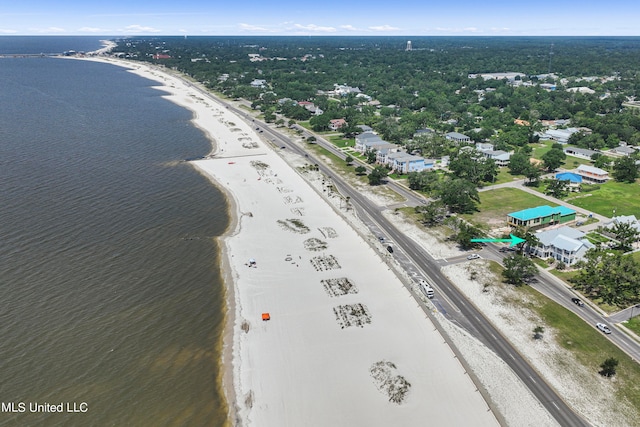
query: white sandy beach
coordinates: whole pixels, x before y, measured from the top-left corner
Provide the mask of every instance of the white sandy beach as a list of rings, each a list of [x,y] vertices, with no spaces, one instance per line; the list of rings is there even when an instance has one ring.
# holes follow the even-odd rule
[[[339,203],[330,203],[322,197],[318,176],[300,173],[294,166],[304,165],[304,159],[269,146],[251,126],[191,84],[148,65],[102,58],[94,59],[129,68],[136,74],[157,81],[169,100],[194,112],[194,123],[216,143],[213,155],[191,164],[229,194],[234,222],[224,240],[225,273],[228,298],[228,333],[225,339],[224,382],[233,425],[257,426],[308,425],[488,425],[547,426],[558,425],[509,368],[496,355],[436,312],[434,317],[465,359],[464,368],[421,308],[371,244],[376,241],[351,214],[337,214]],[[514,331],[512,317],[504,313],[509,307],[479,290],[468,278],[467,265],[451,265],[444,270],[462,291],[469,295],[547,378],[557,378],[552,384],[591,420],[604,425],[604,418],[590,410],[588,403],[594,393],[584,394],[581,380],[563,374],[553,361],[565,354],[545,341],[545,351],[525,340],[530,323],[527,314]],[[459,255],[460,251],[440,243],[438,239],[396,218],[396,225],[438,259]],[[478,387],[490,395],[490,406],[481,396]],[[472,383],[465,366],[482,385]],[[263,312],[271,316],[269,321],[262,321]]]
[[[498,425],[496,418],[451,350],[401,282],[376,253],[295,170],[262,141],[249,125],[177,78],[142,65],[117,62],[144,77],[161,82],[170,100],[193,111],[195,124],[217,142],[216,157],[194,162],[195,166],[225,189],[235,201],[236,227],[225,240],[226,256],[230,267],[234,299],[229,318],[233,323],[233,348],[233,372],[238,424],[259,426],[422,425]],[[263,322],[261,314],[269,312],[271,320]],[[392,395],[398,402],[389,401]]]

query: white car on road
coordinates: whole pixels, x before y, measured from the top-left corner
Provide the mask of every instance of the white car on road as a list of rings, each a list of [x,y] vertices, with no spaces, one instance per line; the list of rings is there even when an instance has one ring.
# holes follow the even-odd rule
[[[601,323],[596,323],[597,328],[601,331],[606,334],[610,334],[611,332],[610,328],[605,324]]]

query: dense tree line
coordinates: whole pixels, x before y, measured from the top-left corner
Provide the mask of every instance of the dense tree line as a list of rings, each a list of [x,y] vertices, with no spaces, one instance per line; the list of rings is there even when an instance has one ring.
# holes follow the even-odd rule
[[[499,149],[512,149],[534,141],[537,119],[572,118],[572,125],[590,128],[594,133],[577,135],[572,142],[581,147],[594,148],[614,147],[620,141],[640,144],[640,116],[621,107],[628,97],[640,96],[640,45],[635,38],[505,37],[418,37],[412,38],[413,51],[405,52],[406,39],[398,37],[179,37],[121,39],[115,52],[142,60],[151,60],[179,70],[229,96],[247,98],[263,111],[279,111],[291,118],[306,119],[309,114],[276,101],[286,98],[296,101],[311,100],[326,112],[321,124],[333,118],[350,118],[346,122],[371,125],[390,142],[406,143],[418,128],[429,126],[444,132],[454,130],[469,134],[477,140],[492,139]],[[556,91],[542,90],[538,85],[514,87],[503,81],[469,78],[470,73],[496,72],[517,71],[525,74],[524,81],[540,82],[538,75],[550,72],[567,79],[566,87],[588,86],[595,90],[595,94],[565,92],[561,84]],[[317,92],[331,90],[336,83],[349,85],[380,101],[382,108],[364,106],[352,95],[333,101]],[[581,76],[616,76],[618,79],[580,81]],[[266,89],[254,88],[249,85],[255,79],[264,79],[268,85]],[[531,126],[515,126],[514,119],[530,120]],[[252,62],[249,55],[258,55],[266,60]],[[167,54],[169,58],[153,60],[157,53]]]

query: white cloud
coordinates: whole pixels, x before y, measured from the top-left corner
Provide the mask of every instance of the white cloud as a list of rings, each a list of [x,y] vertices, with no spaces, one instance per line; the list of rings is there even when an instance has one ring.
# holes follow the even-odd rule
[[[119,31],[127,33],[133,33],[137,34],[142,33],[157,33],[161,31],[161,30],[152,27],[139,25],[135,24],[137,25],[130,25]]]
[[[100,28],[94,27],[82,27],[78,29],[79,32],[83,32],[96,33],[104,32],[107,31]]]
[[[30,31],[37,33],[45,34],[62,33],[66,32],[66,30],[62,28],[58,27],[49,27],[45,28],[30,28]]]
[[[436,27],[434,31],[439,32],[451,34],[458,34],[479,33],[483,33],[483,31],[475,27],[458,28],[444,27]]]
[[[18,32],[19,31],[8,29],[0,29],[0,34],[14,34]]]
[[[340,28],[345,30],[352,31],[359,31],[359,29],[351,25],[344,25],[340,26]]]
[[[242,23],[241,23],[237,25],[239,26],[241,30],[246,31],[253,31],[268,32],[272,32],[272,31],[266,28],[254,25]]]
[[[328,27],[318,26],[314,24],[304,25],[298,24],[294,24],[294,27],[298,29],[307,31],[316,32],[323,32],[328,33],[337,31],[336,28],[332,27]]]
[[[390,26],[385,24],[386,25],[376,26],[370,26],[369,29],[375,31],[397,31],[401,29],[399,28]]]

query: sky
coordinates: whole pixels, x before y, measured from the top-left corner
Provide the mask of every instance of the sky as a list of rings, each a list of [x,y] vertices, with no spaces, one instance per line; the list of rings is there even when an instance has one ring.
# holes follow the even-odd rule
[[[113,36],[136,35],[319,35],[346,36],[350,35],[391,36],[498,36],[640,36],[640,2],[636,0],[541,0],[530,2],[499,0],[480,1],[476,0],[323,0],[319,1],[299,0],[247,0],[243,1],[197,0],[113,0],[106,2],[96,2],[84,0],[18,0],[4,3],[0,10],[0,35],[106,35]]]

